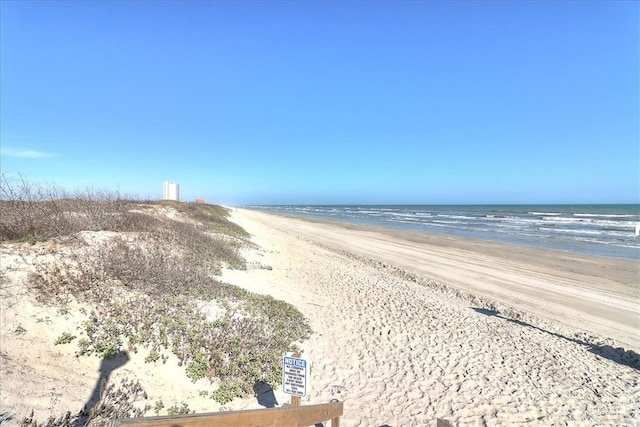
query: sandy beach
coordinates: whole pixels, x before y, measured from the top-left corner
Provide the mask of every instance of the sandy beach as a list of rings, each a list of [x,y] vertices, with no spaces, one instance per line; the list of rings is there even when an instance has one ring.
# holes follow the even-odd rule
[[[256,247],[244,250],[248,270],[224,270],[221,280],[292,303],[309,319],[315,334],[300,346],[312,364],[310,392],[302,404],[324,403],[336,398],[344,402],[343,426],[428,426],[442,418],[458,426],[496,425],[640,425],[640,304],[638,263],[394,230],[285,217],[242,209],[232,209],[231,219],[249,232]],[[107,371],[112,382],[125,377],[140,379],[152,403],[161,398],[167,407],[185,402],[196,412],[260,408],[255,398],[237,400],[222,407],[200,393],[211,386],[204,380],[192,384],[174,360],[153,364],[144,363],[144,355],[132,354],[126,364],[105,369],[97,358],[75,358],[72,345],[54,347],[51,343],[74,320],[72,315],[60,316],[53,307],[41,308],[16,283],[5,288],[2,304],[2,357],[1,412],[3,424],[16,424],[33,408],[40,421],[68,410],[79,410],[96,392],[96,385]],[[53,242],[32,246],[2,247],[2,267],[15,274],[28,271],[28,264],[56,249]],[[289,401],[279,385],[273,385],[278,405]],[[27,331],[16,335],[18,327]]]
[[[315,334],[303,347],[312,364],[312,391],[306,402],[321,403],[335,398],[345,401],[344,426],[432,426],[439,417],[458,425],[640,425],[640,372],[637,358],[640,325],[639,266],[637,262],[581,256],[536,249],[393,230],[284,217],[247,210],[233,210],[232,219],[247,230],[262,249],[252,255],[254,265],[270,265],[273,270],[251,269],[247,272],[229,271],[223,276],[226,281],[291,302],[310,318]]]

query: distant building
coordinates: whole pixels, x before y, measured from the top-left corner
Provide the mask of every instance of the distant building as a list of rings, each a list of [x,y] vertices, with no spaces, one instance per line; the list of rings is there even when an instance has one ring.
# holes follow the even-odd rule
[[[173,200],[178,201],[180,200],[179,195],[179,184],[170,182],[169,181],[165,181],[163,187],[163,200]]]
[[[205,199],[201,198],[196,198],[195,201],[196,204],[205,204]]]

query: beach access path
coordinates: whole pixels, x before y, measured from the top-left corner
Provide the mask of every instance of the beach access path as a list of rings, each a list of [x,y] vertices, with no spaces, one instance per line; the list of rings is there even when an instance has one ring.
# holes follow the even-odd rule
[[[250,265],[247,271],[226,270],[222,280],[293,303],[309,318],[315,333],[302,347],[312,363],[311,392],[305,401],[318,404],[336,398],[345,401],[344,426],[429,425],[439,416],[460,425],[571,424],[640,424],[640,373],[638,366],[620,359],[620,352],[633,355],[639,351],[640,306],[638,262],[594,257],[495,243],[350,224],[295,218],[236,208],[230,218],[248,231],[259,249],[246,254]],[[279,400],[287,399],[278,391]]]

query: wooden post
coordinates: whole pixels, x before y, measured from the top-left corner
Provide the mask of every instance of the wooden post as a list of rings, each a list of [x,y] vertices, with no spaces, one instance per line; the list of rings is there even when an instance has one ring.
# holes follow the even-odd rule
[[[293,395],[291,395],[291,405],[294,406],[301,406],[301,397]],[[299,352],[297,352],[293,354],[292,357],[296,358],[300,358],[301,357],[301,353]]]

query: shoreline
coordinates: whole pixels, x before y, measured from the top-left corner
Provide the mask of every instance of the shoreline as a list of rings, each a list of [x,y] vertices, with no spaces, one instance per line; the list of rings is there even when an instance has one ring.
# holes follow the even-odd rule
[[[336,208],[352,208],[357,210],[355,215],[342,216],[331,211],[318,214],[308,212],[304,209],[320,208],[325,209],[334,207],[330,205],[309,206],[301,205],[301,211],[293,212],[259,206],[241,207],[239,208],[314,221],[320,221],[333,222],[339,224],[350,224],[405,231],[413,233],[422,233],[440,236],[483,241],[568,253],[606,258],[640,261],[640,247],[622,246],[601,242],[594,242],[584,241],[580,239],[551,241],[544,234],[539,239],[527,233],[522,234],[505,233],[504,228],[499,233],[500,227],[493,227],[493,232],[487,229],[467,228],[455,228],[449,227],[435,228],[429,222],[391,221],[387,219],[381,219],[377,216],[369,217],[356,214],[359,205],[353,205],[336,206]],[[555,207],[566,208],[570,210],[582,206],[591,208],[595,205],[460,205],[463,208],[475,207],[480,208],[494,207],[498,208],[527,207],[551,210]],[[407,206],[402,205],[380,206],[372,205],[371,209],[380,209],[381,214],[390,208],[403,208],[414,207],[419,210],[421,208],[455,208],[459,205],[425,205]],[[471,218],[484,218],[477,212],[470,212]],[[579,217],[590,217],[598,214],[589,214],[573,213]],[[562,213],[554,212],[546,214],[554,217],[561,217]],[[496,211],[486,217],[494,217],[503,211]],[[604,206],[636,206],[631,204],[628,205],[601,205]],[[428,216],[437,215],[427,209]],[[529,214],[545,214],[544,212],[529,212]],[[629,233],[633,235],[633,224],[631,224]],[[523,214],[514,212],[513,215]],[[611,216],[603,214],[604,217]]]
[[[433,425],[438,417],[459,426],[532,424],[537,425],[602,425],[613,424],[640,425],[640,364],[635,323],[638,319],[637,266],[633,262],[606,259],[604,269],[599,258],[436,236],[406,236],[374,227],[344,226],[246,209],[232,210],[230,219],[249,232],[259,249],[247,252],[248,271],[225,271],[222,280],[257,293],[267,294],[295,305],[310,321],[314,334],[301,345],[311,364],[311,394],[303,399],[303,404],[324,403],[337,398],[345,403],[344,424],[352,426],[404,425],[409,426]],[[289,401],[277,384],[273,387],[279,404]],[[622,306],[632,313],[627,326],[619,316]],[[588,313],[592,306],[600,307],[598,314]],[[607,276],[614,271],[615,280]]]
[[[519,252],[531,252],[532,256],[541,253],[547,253],[550,260],[558,256],[579,259],[592,259],[594,263],[599,260],[628,263],[637,261],[633,259],[620,257],[614,257],[564,250],[560,250],[548,247],[499,241],[495,240],[433,232],[424,230],[362,223],[343,220],[322,218],[313,216],[307,216],[274,212],[251,208],[236,207],[232,208],[298,220],[338,227],[351,230],[378,232],[387,235],[413,241],[417,243],[430,243],[442,246],[452,246],[462,248],[469,246],[474,247],[481,245],[494,246],[499,253],[502,249],[503,254],[514,253],[508,249],[512,248]],[[636,282],[640,285],[640,276]]]
[[[275,220],[263,222],[282,230],[301,234],[314,241],[345,252],[395,266],[405,271],[438,281],[470,294],[489,298],[510,307],[559,322],[577,330],[612,339],[626,348],[640,353],[640,263],[625,259],[603,257],[504,243],[379,226],[304,217],[240,208],[236,209],[253,212]],[[591,325],[591,331],[585,331],[585,323]],[[566,306],[571,308],[571,313],[563,312]]]

